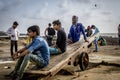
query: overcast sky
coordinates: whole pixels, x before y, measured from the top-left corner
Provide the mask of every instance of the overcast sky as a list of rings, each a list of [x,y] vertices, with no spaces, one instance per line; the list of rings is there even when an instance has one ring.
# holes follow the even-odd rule
[[[71,23],[72,14],[73,15],[77,15],[79,18],[79,22],[83,24],[86,28],[89,25],[95,24],[100,30],[101,33],[117,33],[117,28],[119,23],[120,25],[120,10],[119,6],[120,4],[120,0],[0,0],[0,31],[5,31],[10,27],[12,26],[13,21],[18,21],[19,25],[18,28],[21,33],[26,33],[27,28],[32,25],[39,25],[41,30],[41,34],[43,35],[44,31],[48,24],[54,20],[59,19],[62,23],[62,25],[67,33],[68,33]],[[96,3],[96,7],[95,5]]]

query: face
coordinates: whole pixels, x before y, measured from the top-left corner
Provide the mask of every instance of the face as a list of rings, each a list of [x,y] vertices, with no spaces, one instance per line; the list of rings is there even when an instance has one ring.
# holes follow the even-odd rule
[[[30,29],[28,32],[28,36],[32,38],[35,36],[35,32],[32,32]]]
[[[59,30],[58,29],[59,26],[55,24],[54,23],[53,27],[55,30]]]
[[[72,24],[76,24],[78,20],[76,16],[73,16],[72,19]]]
[[[13,25],[14,30],[17,26],[18,25]]]

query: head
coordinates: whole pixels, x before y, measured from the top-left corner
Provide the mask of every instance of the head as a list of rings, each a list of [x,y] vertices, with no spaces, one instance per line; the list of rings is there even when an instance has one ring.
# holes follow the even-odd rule
[[[89,27],[88,25],[87,29],[91,29],[90,25]]]
[[[92,25],[91,28],[94,29],[96,28],[95,25]]]
[[[48,26],[51,27],[51,23],[49,23]]]
[[[32,38],[36,37],[36,36],[40,35],[40,30],[39,26],[35,25],[31,26],[27,29],[28,33],[28,35]]]
[[[78,22],[78,18],[75,14],[73,17],[72,15],[72,24],[76,24]]]
[[[13,23],[13,27],[14,29],[19,25],[17,21],[14,21]]]
[[[52,25],[53,23],[53,27],[55,30],[59,30],[61,27],[61,22],[58,20],[57,20],[53,21]]]

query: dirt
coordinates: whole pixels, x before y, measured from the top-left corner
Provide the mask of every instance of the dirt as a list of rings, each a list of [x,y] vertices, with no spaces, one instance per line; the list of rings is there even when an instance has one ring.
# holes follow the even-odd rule
[[[80,70],[79,66],[76,66],[76,67],[72,65],[69,65],[65,67],[59,72],[54,76],[48,79],[53,80],[120,80],[120,46],[114,45],[108,45],[106,46],[99,46],[99,52],[93,52],[95,53],[91,52],[94,50],[94,46],[88,50],[89,54],[89,65],[87,69],[88,70],[82,71]],[[10,57],[9,46],[10,48],[9,43],[9,41],[0,41],[0,80],[12,80],[9,78],[7,78],[3,76],[9,73],[14,69],[15,63]],[[20,44],[19,48],[23,47]],[[36,79],[32,79],[30,80],[34,80]],[[105,62],[106,62],[108,63],[105,64]],[[103,62],[104,62],[104,63],[100,63]],[[26,80],[28,80],[27,78]],[[39,78],[38,80],[40,80]]]

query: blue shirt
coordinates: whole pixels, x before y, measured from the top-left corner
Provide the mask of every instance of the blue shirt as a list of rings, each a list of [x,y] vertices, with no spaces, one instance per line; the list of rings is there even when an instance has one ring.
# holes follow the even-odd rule
[[[79,41],[80,37],[81,32],[82,33],[84,37],[85,40],[86,38],[86,36],[83,25],[80,23],[75,24],[77,25],[72,25],[69,32],[68,37],[69,40],[71,37],[74,44],[75,42]]]
[[[47,42],[42,38],[42,37],[38,36],[34,39],[33,40],[33,41],[27,46],[26,47],[29,52],[33,54],[35,54],[43,58],[44,62],[44,66],[47,66],[49,63],[50,58],[50,54]]]
[[[94,35],[100,32],[98,28],[96,26],[93,34]],[[99,40],[99,36],[98,37],[97,35],[96,40]]]
[[[94,32],[93,35],[94,35],[100,32],[98,28],[96,27]]]

